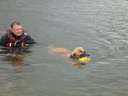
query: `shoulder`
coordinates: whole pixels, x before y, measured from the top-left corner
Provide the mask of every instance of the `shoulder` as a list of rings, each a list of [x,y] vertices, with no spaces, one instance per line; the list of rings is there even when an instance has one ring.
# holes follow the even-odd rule
[[[26,42],[30,44],[34,44],[35,42],[35,41],[28,33],[24,33],[25,38]]]
[[[24,34],[23,32],[23,36],[27,39],[31,39],[32,38],[29,34],[25,32]]]

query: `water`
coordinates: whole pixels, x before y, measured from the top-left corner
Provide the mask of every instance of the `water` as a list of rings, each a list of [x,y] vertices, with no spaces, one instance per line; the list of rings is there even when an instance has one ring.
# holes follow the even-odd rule
[[[21,66],[22,72],[18,73],[16,71],[16,66],[11,64],[8,60],[3,60],[4,55],[0,55],[0,96],[128,96],[128,75],[128,64],[127,66],[128,58],[128,37],[127,29],[128,23],[128,0],[65,0],[0,0],[0,28],[1,32],[6,29],[13,20],[18,20],[22,22],[28,31],[39,43],[31,49],[33,53],[26,54],[22,61],[23,65]],[[89,50],[87,51],[93,55],[93,59],[91,63],[85,66],[81,66],[81,69],[68,63],[70,61],[68,58],[60,57],[56,55],[52,55],[48,53],[48,47],[51,46],[58,47],[62,47],[71,49],[77,46],[82,46]]]

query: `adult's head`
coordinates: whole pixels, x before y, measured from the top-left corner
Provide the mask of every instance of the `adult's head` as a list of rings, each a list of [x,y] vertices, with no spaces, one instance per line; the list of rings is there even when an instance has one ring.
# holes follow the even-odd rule
[[[23,34],[24,30],[23,26],[22,25],[19,21],[15,21],[11,23],[10,28],[10,29],[13,34],[17,36],[21,36]]]

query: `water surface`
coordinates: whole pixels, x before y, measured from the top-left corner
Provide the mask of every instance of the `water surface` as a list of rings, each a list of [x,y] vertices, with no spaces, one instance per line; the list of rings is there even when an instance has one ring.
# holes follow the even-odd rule
[[[33,53],[26,54],[22,62],[22,72],[18,74],[15,70],[16,66],[12,65],[9,61],[3,59],[5,55],[0,55],[0,92],[1,96],[65,96],[128,96],[128,75],[128,67],[127,63],[128,59],[128,32],[127,34],[128,28],[127,29],[128,23],[128,0],[64,0],[0,0],[0,28],[1,32],[6,29],[13,20],[18,20],[22,22],[28,31],[39,43],[31,49]],[[48,53],[48,46],[61,47],[72,49],[77,46],[82,46],[87,49],[90,54],[92,54],[93,59],[91,63],[85,66],[78,68],[68,63],[70,60],[67,58],[61,57],[57,55],[52,55]]]

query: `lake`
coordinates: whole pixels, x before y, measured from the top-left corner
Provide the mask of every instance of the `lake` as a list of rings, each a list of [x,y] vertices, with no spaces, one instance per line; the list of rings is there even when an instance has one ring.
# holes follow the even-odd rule
[[[128,96],[128,49],[128,5],[128,0],[0,0],[0,26],[1,34],[3,34],[3,31],[7,29],[12,21],[16,20],[20,21],[31,35],[38,43],[31,48],[31,53],[25,55],[18,63],[22,63],[21,66],[14,65],[12,61],[7,60],[6,56],[2,54],[0,56],[0,96]],[[68,63],[71,59],[48,53],[48,47],[60,47],[72,49],[78,46],[82,46],[91,54],[92,58],[92,62],[86,65],[78,67]],[[20,68],[22,72],[16,72],[16,68]]]

